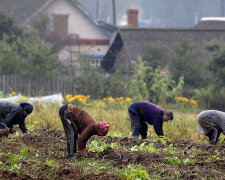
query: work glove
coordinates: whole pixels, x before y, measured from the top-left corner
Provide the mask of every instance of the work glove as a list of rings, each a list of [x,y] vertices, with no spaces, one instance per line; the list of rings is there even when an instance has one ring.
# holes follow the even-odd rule
[[[86,149],[82,149],[84,150],[79,150],[78,152],[78,156],[79,155],[86,157],[87,157],[87,154]]]

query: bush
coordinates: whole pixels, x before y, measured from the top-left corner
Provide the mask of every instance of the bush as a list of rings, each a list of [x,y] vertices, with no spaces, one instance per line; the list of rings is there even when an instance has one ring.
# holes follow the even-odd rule
[[[202,89],[204,88],[195,91],[195,95],[197,100],[200,107],[208,109],[215,109],[223,111],[225,110],[225,101],[222,100],[225,99],[225,88],[223,88],[219,90],[218,89],[216,90],[212,87],[210,87],[206,89]]]

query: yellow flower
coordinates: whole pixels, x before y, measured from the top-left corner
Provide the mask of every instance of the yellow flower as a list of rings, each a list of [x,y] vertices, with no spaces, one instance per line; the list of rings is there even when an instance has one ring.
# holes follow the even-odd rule
[[[67,94],[66,97],[66,99],[68,99],[72,97],[72,95],[71,94]]]
[[[124,100],[127,102],[131,102],[132,100],[133,99],[128,97]]]
[[[11,96],[13,96],[17,94],[17,92],[13,91],[12,93],[11,91]]]

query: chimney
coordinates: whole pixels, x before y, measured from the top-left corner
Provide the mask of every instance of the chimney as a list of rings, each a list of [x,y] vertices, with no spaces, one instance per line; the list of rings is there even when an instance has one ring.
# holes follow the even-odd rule
[[[127,26],[130,27],[138,27],[138,10],[136,9],[128,9],[127,12]]]

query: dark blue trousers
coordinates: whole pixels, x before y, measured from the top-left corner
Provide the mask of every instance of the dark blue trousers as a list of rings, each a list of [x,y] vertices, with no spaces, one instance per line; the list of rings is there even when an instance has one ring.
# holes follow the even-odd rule
[[[220,135],[222,131],[218,125],[216,126],[216,130],[213,129],[213,131],[212,129],[208,135],[209,139],[209,142],[214,145],[216,145],[218,141]]]
[[[138,105],[134,104],[131,104],[128,109],[129,117],[130,115],[131,126],[132,134],[134,138],[138,139],[139,137],[139,135],[141,135],[142,139],[146,139],[147,138],[147,134],[148,126],[146,122],[142,120],[140,111]]]

